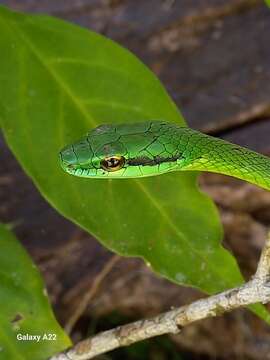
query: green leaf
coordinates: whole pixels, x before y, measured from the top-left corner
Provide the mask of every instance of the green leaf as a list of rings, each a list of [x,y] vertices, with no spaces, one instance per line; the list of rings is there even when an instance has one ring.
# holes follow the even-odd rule
[[[265,0],[266,5],[269,7],[270,7],[270,0]]]
[[[220,244],[222,230],[217,211],[212,201],[197,189],[195,173],[177,173],[137,180],[92,180],[72,177],[63,172],[58,163],[58,152],[63,146],[72,142],[97,125],[104,123],[138,121],[152,119],[161,119],[183,124],[183,120],[176,107],[158,80],[135,56],[108,39],[87,30],[47,16],[32,16],[13,13],[2,7],[0,13],[0,49],[5,55],[1,60],[0,114],[6,140],[19,161],[48,201],[64,215],[96,236],[105,246],[118,253],[127,256],[138,256],[144,258],[156,272],[177,283],[195,286],[207,292],[212,293],[237,285],[243,281],[235,259]]]
[[[70,341],[58,324],[55,319],[51,309],[43,282],[37,269],[26,252],[9,230],[4,226],[0,224],[0,306],[1,310],[0,315],[0,360],[5,360],[10,359],[15,360],[30,359],[41,360],[45,359],[70,345]],[[25,341],[19,340],[22,335],[41,335],[40,341]],[[54,340],[45,340],[45,334],[53,334]]]

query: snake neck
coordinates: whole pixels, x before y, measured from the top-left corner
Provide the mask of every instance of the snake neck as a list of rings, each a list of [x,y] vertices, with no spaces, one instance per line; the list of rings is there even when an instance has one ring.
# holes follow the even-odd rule
[[[177,149],[179,150],[179,157],[177,161],[179,170],[195,170],[219,173],[235,177],[257,185],[266,189],[270,190],[270,158],[240,146],[232,144],[223,140],[209,136],[188,128],[179,128]]]

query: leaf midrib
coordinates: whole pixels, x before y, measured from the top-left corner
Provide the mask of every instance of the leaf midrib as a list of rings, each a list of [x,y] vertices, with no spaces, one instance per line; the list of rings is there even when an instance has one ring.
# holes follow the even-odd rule
[[[27,36],[23,28],[16,23],[16,27],[14,27],[14,23],[10,21],[11,27],[14,28],[20,38],[27,44],[29,48],[35,56],[48,72],[55,80],[56,82],[63,91],[68,96],[78,109],[79,111],[84,117],[93,127],[98,125],[93,118],[89,113],[82,102],[80,100],[72,91],[70,88],[63,80],[54,69],[54,68],[50,66],[47,62],[43,60],[42,54],[39,51]],[[6,21],[3,22],[8,26]],[[17,31],[19,27],[21,31]]]

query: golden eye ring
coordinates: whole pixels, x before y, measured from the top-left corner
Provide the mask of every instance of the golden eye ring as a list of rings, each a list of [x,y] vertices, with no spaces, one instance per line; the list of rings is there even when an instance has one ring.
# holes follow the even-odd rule
[[[111,172],[119,170],[124,166],[125,162],[125,158],[122,156],[111,156],[103,159],[100,164],[102,168],[103,169],[107,171]]]

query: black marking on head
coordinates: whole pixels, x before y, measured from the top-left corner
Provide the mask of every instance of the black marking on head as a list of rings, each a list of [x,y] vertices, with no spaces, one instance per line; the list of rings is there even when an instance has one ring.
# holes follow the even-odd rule
[[[130,166],[153,166],[168,162],[173,162],[181,158],[181,156],[179,155],[175,155],[171,157],[167,157],[155,156],[154,158],[144,157],[146,156],[141,157],[133,158],[127,160],[126,163]]]

